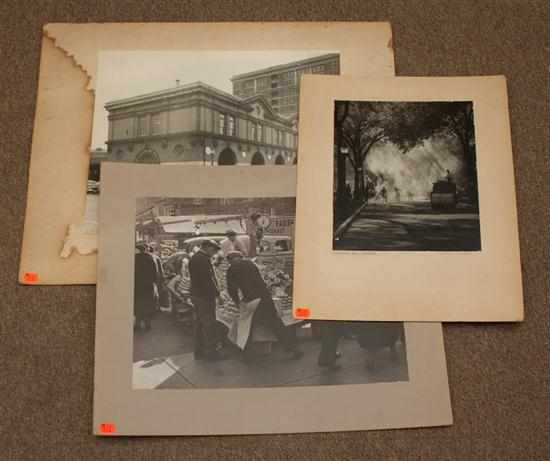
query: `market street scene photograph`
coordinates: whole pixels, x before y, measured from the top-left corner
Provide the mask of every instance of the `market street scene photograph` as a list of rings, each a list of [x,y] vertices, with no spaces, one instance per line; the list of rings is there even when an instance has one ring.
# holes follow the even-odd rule
[[[334,385],[408,381],[406,330],[402,322],[354,322],[297,320],[292,316],[294,249],[295,197],[221,198],[191,198],[143,197],[136,202],[134,280],[133,389],[223,388]]]
[[[334,131],[333,250],[410,251],[481,251],[481,241],[473,106],[471,101],[435,102],[403,102],[335,101]]]

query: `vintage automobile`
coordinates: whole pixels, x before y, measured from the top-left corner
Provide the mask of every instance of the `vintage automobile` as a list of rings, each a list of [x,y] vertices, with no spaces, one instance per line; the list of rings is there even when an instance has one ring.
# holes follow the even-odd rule
[[[193,237],[188,239],[183,242],[182,250],[186,251],[188,253],[192,253],[195,248],[199,248],[204,240],[213,240],[218,244],[227,237],[224,235],[217,235],[213,236],[207,236]]]
[[[87,194],[98,194],[99,192],[99,181],[89,180],[87,182]]]
[[[264,235],[259,242],[258,253],[271,253],[290,252],[293,250],[292,245],[292,240],[289,236],[279,235]],[[185,240],[182,247],[183,251],[190,253],[192,252],[194,248],[199,247],[203,241],[208,239],[216,241],[218,244],[227,237],[224,235],[219,235],[215,236],[207,236],[195,237]],[[238,235],[238,237],[248,248],[250,239],[248,235]]]
[[[447,179],[448,180],[440,180],[433,183],[433,187],[430,196],[431,206],[433,210],[444,210],[455,209],[457,204],[457,190],[456,183]]]
[[[260,242],[259,253],[273,253],[292,252],[292,240],[289,236],[279,235],[264,235]]]

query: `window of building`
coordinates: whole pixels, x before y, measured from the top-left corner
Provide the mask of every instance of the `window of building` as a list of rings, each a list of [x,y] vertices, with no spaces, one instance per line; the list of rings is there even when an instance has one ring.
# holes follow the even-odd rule
[[[261,77],[263,78],[258,78],[256,81],[256,91],[259,91],[267,89],[269,85],[269,82],[267,77]]]
[[[287,85],[291,85],[295,83],[295,78],[296,74],[295,71],[287,71],[289,72],[285,72],[280,75],[281,84]]]
[[[138,136],[145,136],[148,134],[147,125],[148,117],[146,116],[140,116],[138,119]]]
[[[263,133],[262,126],[261,124],[257,124],[257,130],[256,134],[257,136],[256,140],[261,142],[263,139]]]
[[[256,133],[256,129],[257,125],[255,123],[251,123],[250,126],[250,134],[249,138],[253,140],[255,140],[257,136]]]
[[[225,114],[219,114],[219,120],[218,129],[218,133],[223,134],[225,134],[226,122],[226,118]]]
[[[166,206],[164,210],[164,215],[167,216],[176,216],[176,207],[172,205],[170,206]]]
[[[235,119],[232,115],[228,115],[228,127],[227,134],[230,136],[235,136]]]
[[[158,113],[153,115],[152,114],[151,123],[151,130],[153,135],[161,134],[162,132],[162,114]]]

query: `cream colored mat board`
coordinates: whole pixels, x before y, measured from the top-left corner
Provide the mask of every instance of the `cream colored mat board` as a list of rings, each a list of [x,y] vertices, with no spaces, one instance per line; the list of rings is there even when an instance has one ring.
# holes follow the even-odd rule
[[[295,305],[309,310],[311,318],[339,320],[470,321],[519,321],[523,319],[523,301],[513,161],[509,122],[506,83],[504,77],[397,77],[393,79],[368,79],[349,77],[307,76],[302,81],[298,176],[295,279]],[[333,251],[334,105],[337,101],[473,101],[479,196],[479,214],[481,237],[481,251]],[[369,211],[375,206],[370,198],[363,215],[362,228],[356,231],[367,238],[381,221],[369,218]],[[437,211],[429,211],[431,219],[437,219]],[[452,211],[448,214],[449,219],[459,216]],[[392,204],[383,203],[379,208],[390,208]],[[390,230],[389,220],[383,224]]]
[[[85,218],[86,188],[89,160],[98,52],[105,50],[292,50],[332,49],[340,52],[341,72],[347,74],[389,76],[394,75],[394,70],[391,28],[388,23],[341,22],[309,23],[271,23],[173,23],[49,24],[45,26],[42,46],[38,94],[31,154],[26,216],[19,274],[19,282],[33,284],[93,284],[96,280],[96,223],[88,223]],[[75,249],[68,258],[60,258],[63,248]]]

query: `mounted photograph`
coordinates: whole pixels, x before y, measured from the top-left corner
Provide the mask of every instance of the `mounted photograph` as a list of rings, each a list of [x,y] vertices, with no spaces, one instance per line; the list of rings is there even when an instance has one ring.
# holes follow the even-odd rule
[[[103,165],[100,222],[96,323],[94,399],[94,433],[101,435],[101,423],[115,420],[118,435],[187,435],[283,433],[378,429],[452,424],[452,418],[441,324],[432,323],[318,321],[294,318],[296,285],[294,277],[295,255],[295,227],[300,217],[296,213],[296,168],[234,166],[230,168],[207,168],[197,165],[149,165],[107,162]]]
[[[336,101],[334,105],[334,149],[333,250],[414,251],[481,251],[481,242],[473,101],[416,102],[348,101]]]
[[[297,120],[301,77],[305,74],[347,74],[388,77],[395,75],[391,25],[386,22],[308,22],[143,23],[49,24],[44,26],[36,113],[29,176],[29,183],[19,282],[25,284],[95,284],[97,279],[98,221],[98,199],[102,191],[101,165],[107,163],[216,166],[243,165],[289,167],[297,162]]]
[[[310,319],[360,321],[517,321],[523,320],[523,299],[513,161],[506,80],[501,76],[475,77],[396,77],[392,79],[308,75],[302,78],[296,224],[295,304],[306,307]]]

